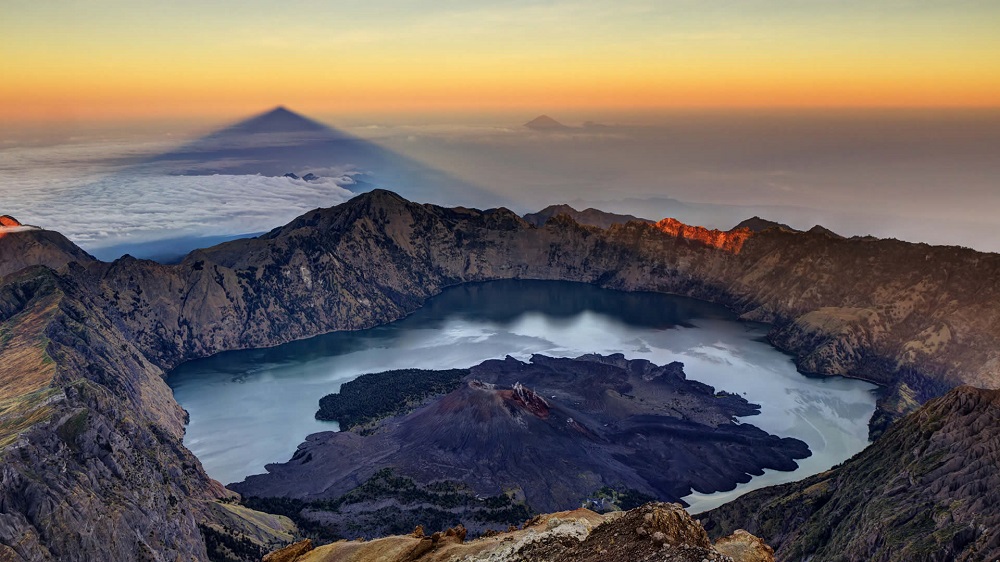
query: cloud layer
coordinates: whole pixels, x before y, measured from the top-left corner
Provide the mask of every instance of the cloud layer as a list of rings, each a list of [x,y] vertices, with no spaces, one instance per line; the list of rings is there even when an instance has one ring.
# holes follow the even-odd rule
[[[4,202],[4,211],[30,223],[61,232],[86,249],[184,236],[205,236],[265,231],[285,223],[311,209],[336,205],[355,195],[340,185],[350,185],[351,177],[325,178],[313,182],[255,175],[171,176],[158,175],[135,176],[112,176],[82,185],[51,185],[34,191],[27,197],[11,198]]]

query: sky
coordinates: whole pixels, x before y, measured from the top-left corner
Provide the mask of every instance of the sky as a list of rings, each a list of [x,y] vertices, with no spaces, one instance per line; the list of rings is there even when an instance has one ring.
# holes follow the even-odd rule
[[[0,123],[192,116],[235,117],[281,103],[311,114],[411,114],[500,111],[626,109],[696,107],[994,107],[1000,105],[1000,6],[995,0],[783,0],[529,1],[295,0],[289,1],[3,0],[0,31]]]

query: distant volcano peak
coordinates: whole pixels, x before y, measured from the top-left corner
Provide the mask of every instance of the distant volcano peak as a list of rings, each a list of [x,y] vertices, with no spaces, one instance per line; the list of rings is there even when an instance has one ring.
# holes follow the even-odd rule
[[[541,115],[523,125],[526,127],[535,130],[544,130],[548,131],[569,129],[569,127],[559,122],[547,115]]]

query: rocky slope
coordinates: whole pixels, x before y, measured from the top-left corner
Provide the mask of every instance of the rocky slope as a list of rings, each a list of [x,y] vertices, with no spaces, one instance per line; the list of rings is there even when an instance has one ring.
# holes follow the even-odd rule
[[[737,528],[747,528],[776,548],[779,560],[850,561],[996,560],[1000,555],[1000,453],[1000,392],[962,386],[929,403],[891,427],[874,445],[833,470],[793,483],[755,491],[702,516],[715,535],[725,534]]]
[[[617,496],[676,501],[695,490],[705,493],[731,489],[766,469],[793,470],[810,453],[804,442],[770,435],[750,424],[752,417],[735,424],[734,418],[760,412],[744,399],[685,378],[681,363],[658,366],[644,360],[626,360],[622,355],[588,355],[573,360],[536,355],[527,363],[511,358],[487,361],[470,369],[461,386],[412,409],[357,431],[326,432],[310,436],[288,463],[268,465],[268,474],[252,476],[230,487],[262,506],[285,504],[273,498],[293,498],[285,514],[309,527],[321,527],[330,536],[371,538],[423,525],[463,523],[475,535],[489,528],[504,528],[524,514],[558,511],[589,503],[603,506]]]
[[[92,257],[62,235],[54,231],[25,227],[19,223],[15,226],[0,226],[0,278],[30,266],[43,265],[58,270],[71,262],[87,263],[94,261]]]
[[[726,304],[748,319],[773,323],[772,342],[794,355],[803,372],[862,377],[887,385],[875,429],[961,382],[990,388],[1000,385],[1000,256],[961,249],[866,238],[840,239],[823,232],[794,233],[773,229],[744,236],[739,248],[707,245],[684,228],[664,230],[636,221],[600,230],[557,216],[538,229],[507,210],[448,209],[408,202],[386,191],[372,191],[338,207],[313,211],[260,238],[236,241],[192,253],[179,265],[166,266],[125,257],[111,264],[95,262],[60,236],[42,231],[9,232],[0,239],[3,374],[18,373],[1,400],[4,429],[0,543],[28,560],[102,558],[111,560],[207,557],[200,521],[215,521],[203,507],[225,492],[212,483],[180,443],[183,416],[160,377],[179,362],[229,349],[273,345],[327,331],[368,327],[400,318],[449,284],[507,278],[563,279],[619,289],[673,292]]]
[[[297,532],[289,520],[215,503],[234,495],[206,476],[199,463],[181,444],[185,416],[163,381],[163,371],[150,363],[93,305],[89,292],[70,279],[53,272],[74,255],[89,263],[93,261],[82,252],[62,251],[63,237],[40,231],[21,231],[0,239],[1,248],[43,247],[46,251],[29,255],[43,263],[5,276],[0,287],[0,560],[206,560],[206,532],[230,542],[255,556],[295,539]],[[224,544],[216,552],[230,552]]]
[[[532,518],[521,527],[472,541],[465,542],[465,529],[458,527],[426,536],[420,527],[410,535],[386,537],[371,541],[342,541],[313,549],[311,543],[298,543],[268,556],[264,562],[437,562],[452,561],[475,562],[594,562],[617,561],[652,562],[774,562],[773,551],[759,539],[741,530],[712,544],[703,528],[678,505],[653,503],[629,511],[600,515],[584,508]]]

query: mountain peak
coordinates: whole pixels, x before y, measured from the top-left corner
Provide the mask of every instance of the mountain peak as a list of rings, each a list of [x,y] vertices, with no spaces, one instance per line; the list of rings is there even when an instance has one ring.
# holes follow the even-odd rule
[[[548,131],[555,130],[562,130],[569,129],[569,127],[559,122],[547,115],[541,115],[523,125],[526,127],[535,130],[544,130]]]
[[[741,222],[734,227],[733,230],[737,230],[746,228],[754,232],[760,232],[772,228],[776,228],[795,232],[799,232],[792,227],[786,224],[762,218],[758,216],[754,216]]]
[[[812,234],[819,234],[828,236],[834,238],[841,239],[844,237],[820,225],[814,225],[808,232]]]

